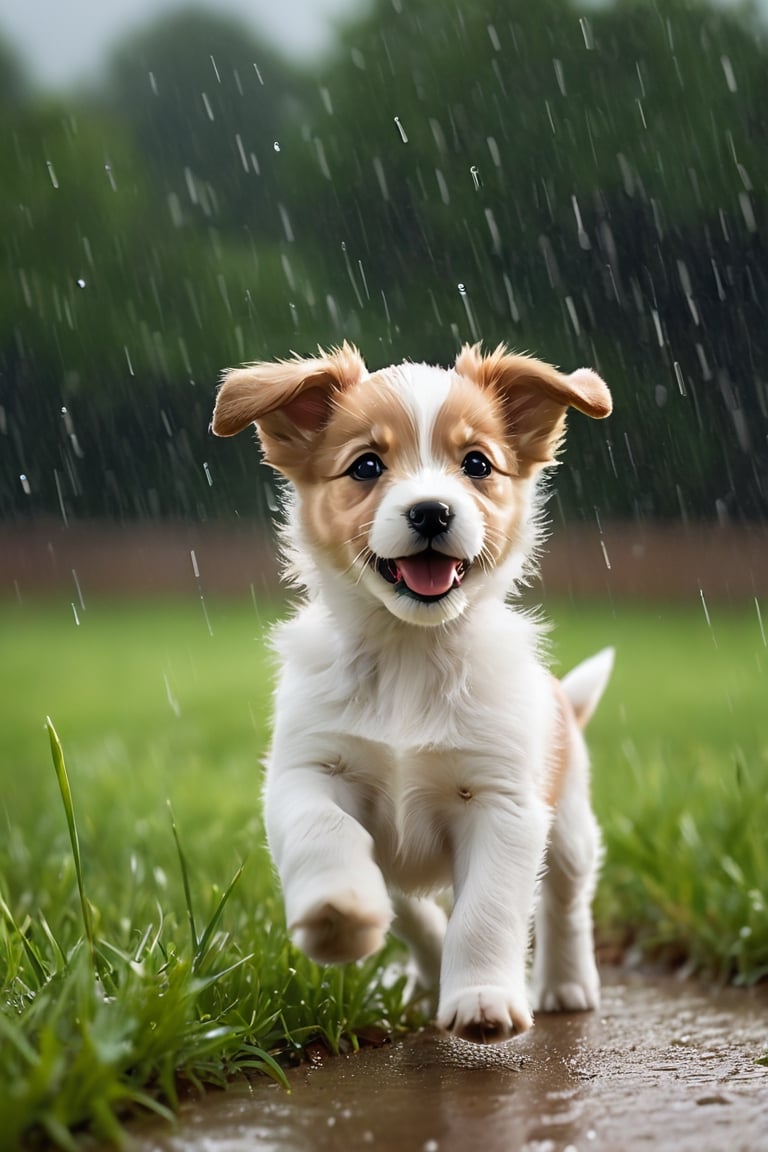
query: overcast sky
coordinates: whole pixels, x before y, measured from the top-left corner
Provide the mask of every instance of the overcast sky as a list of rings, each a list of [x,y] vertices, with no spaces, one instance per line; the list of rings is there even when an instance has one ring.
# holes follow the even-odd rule
[[[125,34],[160,15],[193,4],[193,0],[123,0],[0,0],[0,33],[16,48],[35,80],[49,88],[64,88],[96,76],[109,51]],[[240,16],[260,34],[293,57],[303,59],[322,53],[332,45],[334,20],[351,12],[364,9],[369,0],[209,0],[203,5],[210,10]],[[768,14],[768,0],[756,0],[757,8]],[[724,6],[733,6],[742,0],[714,0]],[[598,4],[607,0],[585,0],[586,3]]]
[[[108,52],[123,35],[165,13],[179,8],[192,6],[194,0],[103,0],[0,0],[0,34],[11,43],[36,81],[50,88],[64,88],[96,75]],[[294,57],[307,58],[327,50],[332,42],[334,18],[365,7],[366,0],[209,0],[198,5],[212,11],[239,16],[267,39]]]

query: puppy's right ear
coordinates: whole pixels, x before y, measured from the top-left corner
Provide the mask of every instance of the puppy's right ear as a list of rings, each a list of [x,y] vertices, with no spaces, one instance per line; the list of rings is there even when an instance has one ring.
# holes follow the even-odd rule
[[[307,449],[314,436],[329,420],[335,394],[351,387],[367,375],[366,366],[357,349],[345,341],[343,345],[326,353],[319,349],[319,356],[271,362],[259,362],[225,372],[215,405],[211,428],[216,436],[233,436],[252,423],[256,423],[267,461],[281,468],[286,450]]]

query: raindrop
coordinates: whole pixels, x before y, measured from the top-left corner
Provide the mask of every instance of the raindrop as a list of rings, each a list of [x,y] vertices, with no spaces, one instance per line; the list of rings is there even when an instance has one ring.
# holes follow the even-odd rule
[[[562,95],[566,95],[566,87],[562,60],[555,58],[553,60],[553,66],[558,87]]]
[[[190,553],[193,571],[195,578],[198,579],[200,574],[195,550],[193,548]]]
[[[322,140],[315,136],[314,143],[319,166],[324,177],[328,180],[332,179],[331,173],[328,164]]]
[[[738,197],[739,203],[748,231],[752,232],[756,232],[756,221],[754,212],[749,195],[745,192],[741,192]]]
[[[23,492],[27,495],[31,495],[31,488],[26,474],[22,473],[19,478],[22,488]]]
[[[737,91],[737,84],[732,64],[730,58],[725,55],[721,57],[721,62],[728,90],[733,93]]]
[[[701,603],[703,610],[707,626],[712,632],[712,625],[710,616],[702,587],[700,588],[699,593]],[[714,633],[713,635],[713,642],[714,640]]]
[[[158,96],[158,88],[156,79],[155,75],[153,71],[149,71],[148,75],[150,85],[153,95]]]
[[[607,550],[604,539],[601,537],[600,541],[600,545],[605,565],[608,570],[611,570],[611,563],[608,555]]]
[[[470,168],[470,174],[472,178],[474,187],[476,191],[480,189],[481,185],[478,166],[472,165]]]
[[[209,466],[207,462],[203,462],[203,467],[204,471],[209,487],[213,487],[213,481]]]
[[[441,170],[436,169],[435,174],[441,199],[442,202],[447,205],[450,201],[450,194],[444,175]]]
[[[259,82],[263,87],[264,81],[261,73],[257,64],[253,62],[253,67],[259,81]]]
[[[51,182],[54,188],[57,189],[59,188],[59,184],[52,162],[46,160],[46,164]]]
[[[400,135],[401,139],[404,143],[408,143],[408,137],[406,132],[400,120],[399,116],[395,116],[394,121]]]
[[[276,139],[273,144],[273,147],[274,151],[279,153],[281,150],[281,148],[279,143]]]
[[[117,186],[113,175],[111,163],[107,162],[104,166],[107,177],[111,187],[113,191],[117,191]]]
[[[86,286],[86,281],[83,277],[79,277],[76,282],[78,287],[82,289]]]
[[[238,132],[235,136],[235,140],[242,167],[246,173],[248,170],[248,159],[242,141],[241,135]]]
[[[577,236],[580,247],[584,250],[589,250],[591,245],[588,234],[584,227],[579,205],[576,196],[572,194],[571,199],[577,226]]]
[[[213,55],[210,55],[210,59],[218,83],[221,84],[221,79],[215,59]]]
[[[333,115],[333,107],[331,94],[328,88],[324,86],[321,86],[319,91],[325,110],[328,115]]]
[[[485,208],[485,214],[486,220],[490,234],[495,254],[500,254],[501,250],[501,239],[500,234],[492,208]]]
[[[363,301],[357,285],[347,250],[346,242],[342,241],[341,246],[348,276],[351,284],[359,307],[363,308]]]
[[[565,305],[575,333],[577,336],[580,335],[580,326],[574,302],[572,296],[569,295],[565,297]]]
[[[61,481],[59,473],[57,469],[54,469],[54,477],[58,500],[63,522],[65,526],[68,526],[68,518],[61,485]]]
[[[589,20],[585,17],[580,17],[579,22],[584,40],[584,43],[587,50],[594,50],[594,41],[593,32]]]
[[[766,633],[763,621],[759,602],[757,597],[755,597],[754,602],[758,620],[762,642],[764,647],[768,647],[768,642],[766,638]]]
[[[501,51],[501,43],[496,29],[494,25],[490,24],[487,27],[488,36],[495,51]]]
[[[520,320],[520,315],[510,279],[505,272],[503,275],[503,281],[505,288],[511,318],[516,322]]]
[[[81,610],[85,612],[85,605],[83,596],[76,570],[73,568],[71,572]]]
[[[74,602],[72,602],[71,605],[76,626],[80,626],[80,621],[76,606]]]
[[[365,293],[367,299],[370,300],[370,294],[364,269],[362,262],[359,258],[357,262],[360,275]]]
[[[390,199],[383,165],[380,157],[376,156],[373,159],[373,164],[382,197],[387,201]]]
[[[163,677],[166,693],[166,697],[169,705],[172,711],[177,718],[180,718],[181,714],[181,707],[173,692],[168,676],[164,672]]]
[[[462,301],[473,341],[477,341],[481,338],[474,313],[468,297],[467,290],[463,283],[458,283],[458,289]]]
[[[209,120],[212,121],[215,119],[213,110],[206,92],[201,93],[203,103]]]
[[[294,234],[290,218],[286,208],[282,203],[278,203],[278,210],[286,240],[291,244],[294,240]]]

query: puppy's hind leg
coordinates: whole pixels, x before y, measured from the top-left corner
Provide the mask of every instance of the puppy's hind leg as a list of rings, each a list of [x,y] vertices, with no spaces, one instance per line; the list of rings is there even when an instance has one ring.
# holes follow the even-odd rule
[[[431,996],[433,1011],[437,1006],[437,1002],[443,942],[447,923],[447,915],[436,902],[428,898],[408,896],[402,893],[395,893],[392,898],[395,916],[391,926],[392,933],[408,946],[414,971],[413,992]]]
[[[594,956],[593,932],[591,906],[601,857],[601,845],[599,831],[586,796],[570,780],[560,801],[557,817],[553,826],[535,919],[535,953],[533,969],[533,1004],[537,1011],[583,1011],[596,1008],[599,1003],[599,978]]]
[[[596,1008],[599,1002],[599,977],[595,961],[591,907],[602,857],[601,837],[590,803],[588,754],[581,730],[590,718],[607,684],[613,665],[613,649],[606,649],[575,668],[564,680],[561,687],[573,716],[568,724],[568,765],[550,836],[544,875],[535,917],[536,944],[533,971],[533,1003],[538,1011],[581,1011]]]

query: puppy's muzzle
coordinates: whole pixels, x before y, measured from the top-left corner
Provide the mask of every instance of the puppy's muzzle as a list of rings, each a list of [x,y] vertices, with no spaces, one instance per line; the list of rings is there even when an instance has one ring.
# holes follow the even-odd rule
[[[447,531],[454,515],[449,505],[435,500],[419,501],[408,509],[407,518],[410,525],[417,535],[426,541],[430,541]]]

